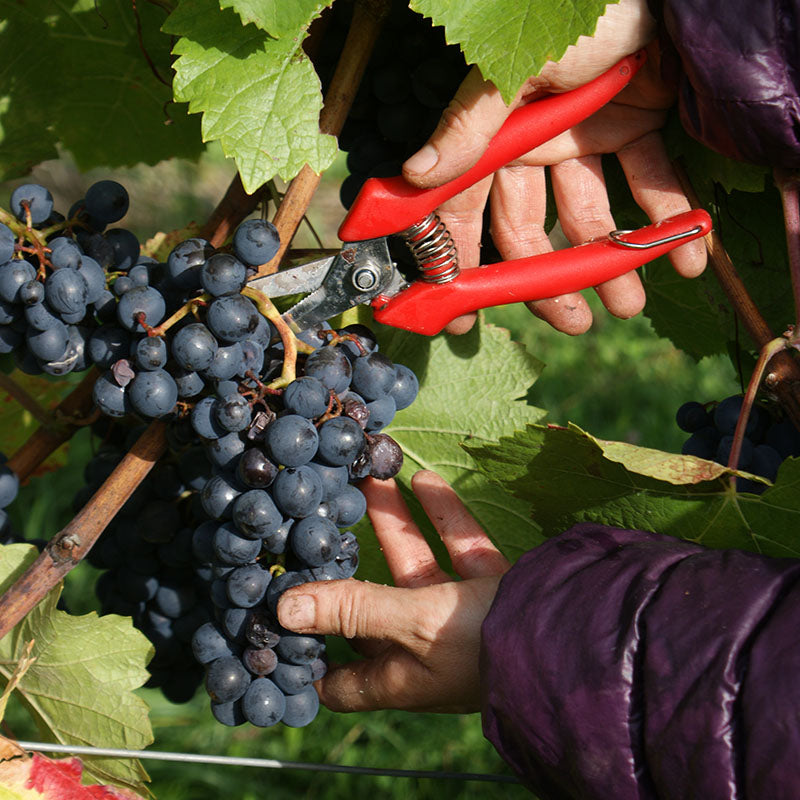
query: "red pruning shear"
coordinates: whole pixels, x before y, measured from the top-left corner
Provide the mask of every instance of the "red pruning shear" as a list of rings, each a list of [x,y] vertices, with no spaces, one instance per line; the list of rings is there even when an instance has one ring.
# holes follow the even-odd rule
[[[254,280],[250,284],[270,297],[310,293],[282,316],[296,333],[309,329],[357,304],[372,304],[376,321],[429,336],[438,333],[457,316],[486,307],[541,299],[590,288],[636,268],[711,230],[711,219],[704,210],[693,210],[634,231],[613,231],[605,239],[562,250],[460,271],[454,241],[434,211],[440,204],[527,152],[577,124],[603,106],[628,83],[645,60],[643,51],[627,57],[595,80],[567,93],[550,95],[513,111],[491,142],[483,156],[470,170],[442,186],[424,190],[413,187],[401,177],[367,179],[338,232],[344,245],[338,254]],[[409,284],[390,259],[386,236],[402,235],[419,267],[421,278]]]

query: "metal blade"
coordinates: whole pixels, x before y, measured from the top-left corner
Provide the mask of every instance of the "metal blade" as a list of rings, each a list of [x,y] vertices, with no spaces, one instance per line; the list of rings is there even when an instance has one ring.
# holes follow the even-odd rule
[[[377,295],[397,291],[396,270],[389,255],[386,239],[375,239],[347,245],[335,259],[319,287],[285,313],[282,317],[295,332],[310,329],[356,305],[369,302]]]
[[[338,256],[330,256],[253,280],[247,284],[271,298],[294,294],[299,294],[311,292],[320,287],[332,264]]]

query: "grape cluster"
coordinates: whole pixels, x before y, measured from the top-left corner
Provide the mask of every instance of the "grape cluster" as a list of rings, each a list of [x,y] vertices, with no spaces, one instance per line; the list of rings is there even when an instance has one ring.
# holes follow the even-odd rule
[[[741,395],[733,395],[717,403],[704,405],[696,401],[685,402],[677,411],[676,421],[680,429],[691,434],[682,446],[682,453],[713,461],[725,465],[728,461],[733,443],[734,433],[744,400]],[[776,420],[765,406],[754,404],[752,408],[743,439],[738,468],[775,481],[780,464],[786,457],[800,456],[800,434],[788,419]],[[737,478],[737,487],[741,492],[762,493],[767,487],[763,484],[743,478]]]
[[[201,492],[203,508],[212,519],[197,527],[193,539],[195,557],[215,575],[210,591],[217,618],[199,627],[193,640],[195,656],[206,668],[206,684],[214,716],[226,726],[248,722],[264,728],[280,721],[289,726],[307,725],[318,712],[318,698],[311,684],[325,673],[325,646],[322,637],[298,635],[282,628],[276,618],[277,601],[284,590],[311,581],[349,578],[357,571],[359,542],[348,528],[360,520],[366,510],[365,496],[352,482],[368,475],[384,479],[397,473],[403,461],[397,444],[382,431],[396,412],[413,402],[419,388],[413,372],[382,355],[370,331],[362,326],[352,326],[333,333],[331,342],[314,350],[306,359],[301,374],[278,395],[263,391],[265,387],[219,383],[216,393],[196,403],[190,419],[195,431],[206,441],[207,454],[216,471]]]
[[[383,32],[375,47],[360,88],[339,139],[340,148],[347,152],[348,176],[342,184],[340,195],[342,204],[348,209],[367,177],[386,177],[400,174],[402,163],[422,146],[435,128],[442,113],[469,69],[459,48],[446,43],[442,27],[433,27],[431,21],[412,11],[406,3],[396,3],[384,26]],[[344,43],[348,21],[346,4],[335,4],[329,13],[331,17],[316,63],[325,92]]]

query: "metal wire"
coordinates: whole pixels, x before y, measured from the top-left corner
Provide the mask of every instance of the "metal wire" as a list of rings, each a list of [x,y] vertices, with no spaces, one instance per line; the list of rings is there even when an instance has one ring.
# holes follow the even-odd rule
[[[476,781],[503,783],[520,783],[514,776],[492,774],[375,768],[344,765],[286,761],[261,758],[252,758],[156,751],[131,750],[22,741],[17,741],[18,745],[25,750],[42,752],[117,758],[131,758],[206,764],[218,764],[230,766],[282,769],[297,769],[314,772],[343,773],[374,776],[384,776],[404,778],[423,778],[445,780]]]

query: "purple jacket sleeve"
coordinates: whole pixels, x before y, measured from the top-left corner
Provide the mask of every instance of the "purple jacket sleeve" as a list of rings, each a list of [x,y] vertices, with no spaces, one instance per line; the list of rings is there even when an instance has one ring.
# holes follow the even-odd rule
[[[800,791],[800,562],[764,557],[732,550],[711,550],[656,534],[583,523],[524,555],[504,577],[483,627],[481,662],[484,733],[521,778],[543,800],[656,800],[759,798],[790,800]]]
[[[661,22],[665,49],[663,64],[665,76],[677,83],[681,118],[687,131],[706,145],[734,159],[787,168],[800,168],[800,0],[650,0],[651,9]]]

